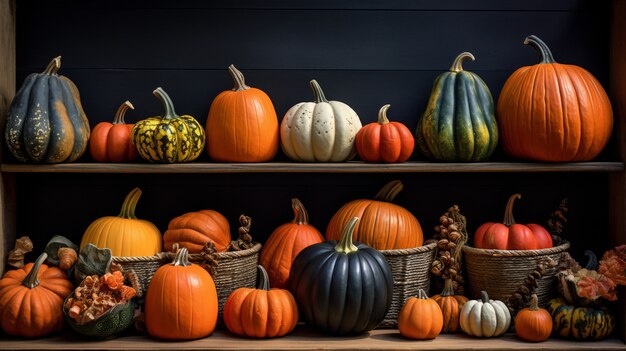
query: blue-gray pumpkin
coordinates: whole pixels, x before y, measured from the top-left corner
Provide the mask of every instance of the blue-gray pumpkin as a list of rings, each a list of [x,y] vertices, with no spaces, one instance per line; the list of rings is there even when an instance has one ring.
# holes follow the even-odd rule
[[[90,135],[90,128],[88,120],[82,107],[78,89],[70,79],[57,73],[61,65],[61,56],[53,59],[43,72],[30,74],[25,80],[12,101],[6,123],[5,136],[8,148],[13,155],[21,162],[42,163],[58,163],[75,161],[83,155],[87,148]]]
[[[487,160],[493,154],[498,142],[498,129],[494,111],[494,102],[488,86],[477,74],[463,70],[462,63],[465,59],[475,60],[471,53],[465,52],[457,56],[449,71],[438,76],[435,80],[427,107],[417,125],[416,134],[416,143],[421,154],[432,160],[450,162],[475,162]]]
[[[383,255],[378,251],[362,243],[352,243],[352,234],[359,218],[355,217],[346,225],[340,241],[328,241],[310,246],[302,250],[295,258],[290,273],[289,287],[298,304],[299,311],[305,322],[321,332],[332,335],[356,334],[371,330],[383,321],[392,303],[393,281],[391,269]]]

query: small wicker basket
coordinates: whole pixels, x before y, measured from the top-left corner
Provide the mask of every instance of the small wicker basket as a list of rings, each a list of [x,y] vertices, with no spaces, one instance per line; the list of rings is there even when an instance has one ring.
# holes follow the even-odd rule
[[[112,256],[112,262],[121,266],[124,271],[133,270],[139,280],[141,291],[137,291],[139,297],[144,295],[152,278],[159,267],[171,261],[171,258],[166,257],[165,253],[159,253],[152,256],[132,256],[128,257],[116,256]]]
[[[393,279],[393,296],[391,306],[383,321],[378,327],[385,328],[397,327],[397,318],[402,307],[406,301],[411,297],[417,296],[419,288],[423,290],[428,294],[430,286],[430,273],[431,265],[435,257],[437,244],[438,243],[434,242],[422,246],[410,249],[382,250],[380,251],[385,257],[391,268]]]
[[[490,298],[505,301],[523,284],[524,280],[537,266],[540,262],[549,259],[559,262],[563,253],[569,249],[570,243],[565,240],[561,245],[551,248],[536,250],[508,250],[480,249],[467,246],[462,247],[463,253],[464,265],[468,280],[470,298],[479,298],[481,289],[487,291]],[[545,272],[538,282],[536,290],[540,306],[545,306],[556,293],[556,283],[555,278],[558,268],[554,267]]]

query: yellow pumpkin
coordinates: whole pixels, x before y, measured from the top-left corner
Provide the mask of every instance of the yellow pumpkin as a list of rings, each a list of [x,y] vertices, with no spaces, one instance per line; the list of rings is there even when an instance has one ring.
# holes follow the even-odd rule
[[[110,248],[113,256],[151,256],[162,251],[162,237],[158,228],[152,223],[146,220],[138,219],[135,215],[135,209],[138,201],[142,193],[139,188],[135,188],[126,196],[119,215],[102,217],[92,222],[86,230],[81,240],[80,249],[83,249],[86,245],[90,243],[100,248]]]

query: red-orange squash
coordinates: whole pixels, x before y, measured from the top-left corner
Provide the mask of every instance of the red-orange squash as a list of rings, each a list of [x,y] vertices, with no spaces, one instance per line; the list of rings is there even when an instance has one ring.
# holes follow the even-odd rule
[[[356,149],[357,153],[362,160],[366,162],[399,163],[407,161],[412,154],[415,145],[415,141],[412,133],[404,124],[394,121],[390,122],[387,116],[387,112],[390,106],[388,103],[379,110],[377,122],[370,123],[360,129],[356,135]]]
[[[528,224],[524,225],[516,223],[512,213],[513,205],[515,200],[521,198],[521,194],[514,194],[509,199],[505,211],[503,223],[488,222],[483,224],[476,230],[474,240],[474,247],[484,249],[515,250],[533,250],[549,248],[553,246],[552,238],[545,228],[537,224]]]
[[[269,279],[266,271],[262,266],[258,266],[260,278],[256,289],[250,288],[239,288],[232,292],[225,303],[223,313],[224,323],[230,332],[237,335],[255,338],[268,338],[284,336],[294,329],[298,321],[298,310],[296,300],[288,290],[274,288],[270,289]]]
[[[443,325],[443,314],[438,304],[433,299],[429,298],[423,290],[419,288],[418,296],[409,298],[401,309],[398,316],[398,329],[401,335],[408,338],[421,340],[428,339],[434,339],[441,333]]]
[[[223,162],[264,162],[272,160],[277,153],[279,142],[279,126],[277,116],[272,102],[268,95],[261,90],[246,85],[243,74],[232,65],[228,69],[235,83],[234,88],[220,93],[212,102],[206,123],[207,149],[209,155],[214,161]]]
[[[320,232],[313,226],[309,222],[309,217],[304,205],[296,198],[292,198],[292,207],[294,214],[294,219],[290,222],[282,225],[273,231],[263,247],[260,255],[259,262],[266,270],[269,277],[269,282],[272,287],[284,289],[288,286],[289,275],[293,261],[299,252],[303,249],[311,245],[323,242],[324,238]]]
[[[393,199],[403,188],[401,181],[395,180],[384,186],[373,199],[359,199],[351,201],[344,205],[333,215],[326,229],[326,240],[340,240],[343,229],[352,218],[356,217],[360,218],[353,234],[353,239],[379,250],[384,250],[414,248],[423,245],[423,234],[420,223],[412,213],[401,206],[392,203]]]
[[[212,241],[217,251],[220,252],[226,251],[231,239],[229,222],[223,215],[216,211],[212,210],[202,210],[184,214],[173,219],[169,222],[167,231],[163,234],[164,246],[165,251],[173,251],[173,245],[178,243],[180,247],[184,247],[188,249],[189,253],[200,253],[207,242]]]
[[[453,287],[452,280],[448,278],[445,281],[443,291],[439,294],[432,296],[432,299],[438,304],[442,311],[443,317],[443,326],[442,333],[457,333],[460,329],[459,319],[461,309],[468,300],[468,298],[462,295],[455,295]]]
[[[499,97],[496,116],[501,136],[501,143],[506,153],[512,156],[531,160],[559,162],[588,161],[597,156],[607,144],[612,131],[613,117],[610,101],[602,86],[591,73],[576,65],[560,64],[555,61],[547,45],[534,35],[526,38],[524,44],[531,45],[537,50],[541,59],[540,63],[519,68],[506,80]]]
[[[531,299],[530,306],[519,311],[515,318],[514,322],[516,335],[522,340],[534,342],[539,342],[547,340],[551,336],[553,323],[550,313],[545,309],[538,307],[538,299],[536,294],[532,294]]]
[[[0,281],[0,324],[4,332],[12,336],[32,338],[42,337],[61,330],[64,324],[64,318],[62,310],[65,298],[73,291],[73,285],[69,280],[66,272],[56,267],[49,267],[43,263],[47,257],[47,253],[42,253],[34,263],[28,263],[24,267],[6,272]]]
[[[126,111],[135,107],[129,101],[125,101],[118,109],[112,122],[99,122],[93,129],[89,141],[89,150],[92,157],[96,162],[115,162],[117,163],[134,161],[138,157],[138,152],[131,140],[131,132],[134,124],[126,124],[124,119]]]
[[[210,274],[203,268],[189,262],[187,249],[183,247],[177,253],[173,262],[160,267],[155,273],[147,289],[145,301],[145,323],[148,334],[156,338],[174,340],[189,340],[205,337],[211,334],[216,327],[218,315],[218,299],[215,284]]]

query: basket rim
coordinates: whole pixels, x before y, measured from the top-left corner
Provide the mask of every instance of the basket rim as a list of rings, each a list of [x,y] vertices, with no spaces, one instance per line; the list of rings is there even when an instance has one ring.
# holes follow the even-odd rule
[[[172,258],[168,257],[175,253],[163,251],[151,256],[113,256],[112,258],[113,262],[120,263],[151,262],[159,262],[161,261],[166,262]],[[249,249],[239,251],[219,252],[215,254],[218,259],[225,259],[243,257],[249,256],[260,251],[263,245],[257,242]],[[196,260],[201,258],[201,254],[189,254],[189,261]]]
[[[405,249],[378,250],[385,256],[395,256],[415,254],[421,253],[425,253],[434,250],[437,246],[437,241],[413,248]]]
[[[534,250],[510,250],[488,249],[483,249],[471,247],[466,245],[462,247],[462,251],[467,254],[478,256],[487,256],[510,257],[526,257],[541,256],[561,253],[567,251],[571,246],[570,242],[564,239],[562,244],[558,246],[550,248]]]

